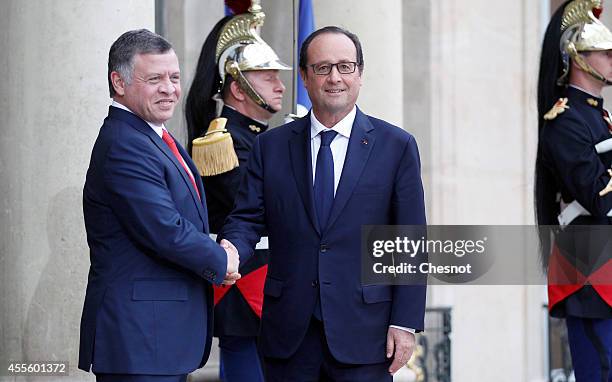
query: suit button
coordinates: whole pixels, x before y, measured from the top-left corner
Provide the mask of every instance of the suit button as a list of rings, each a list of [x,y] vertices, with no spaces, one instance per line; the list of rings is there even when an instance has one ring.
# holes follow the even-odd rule
[[[328,248],[329,249],[328,245],[324,244],[323,243],[320,247],[320,252],[323,253],[327,252]]]
[[[311,285],[312,285],[313,288],[317,288],[319,284],[318,280],[314,280]]]

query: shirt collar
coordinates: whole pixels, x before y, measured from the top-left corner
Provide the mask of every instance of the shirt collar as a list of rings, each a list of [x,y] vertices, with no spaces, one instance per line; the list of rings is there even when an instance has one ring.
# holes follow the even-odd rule
[[[310,113],[311,131],[311,139],[323,131],[332,130],[345,137],[349,139],[351,133],[353,124],[356,116],[356,106],[354,106],[352,110],[341,120],[332,127],[331,129],[326,127],[322,123],[318,121],[312,109]]]
[[[145,121],[155,132],[161,139],[163,132],[164,129],[165,131],[165,127],[162,123],[162,125],[156,125],[150,122],[146,121]],[[115,100],[113,100],[111,106],[119,108],[134,114],[130,109]]]

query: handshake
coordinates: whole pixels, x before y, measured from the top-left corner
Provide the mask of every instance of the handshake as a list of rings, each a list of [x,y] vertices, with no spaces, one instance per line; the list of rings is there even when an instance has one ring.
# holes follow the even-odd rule
[[[225,239],[221,239],[220,246],[226,251],[227,259],[227,268],[226,275],[223,282],[223,285],[233,285],[242,276],[238,273],[239,263],[239,257],[238,252],[234,245],[229,241]]]

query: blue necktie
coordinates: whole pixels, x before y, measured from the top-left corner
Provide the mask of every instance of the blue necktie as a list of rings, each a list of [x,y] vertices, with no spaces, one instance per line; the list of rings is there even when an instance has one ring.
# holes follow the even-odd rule
[[[330,144],[337,134],[335,131],[329,130],[320,133],[321,143],[317,157],[315,171],[314,194],[316,210],[320,229],[322,233],[326,227],[328,221],[334,198],[334,170],[333,157]],[[321,321],[322,317],[320,301],[320,290],[317,290],[317,297],[313,314],[316,319]]]
[[[334,166],[332,153],[330,144],[337,134],[336,131],[329,130],[320,133],[321,143],[317,156],[315,172],[314,192],[315,204],[320,229],[322,233],[326,227],[334,198]]]

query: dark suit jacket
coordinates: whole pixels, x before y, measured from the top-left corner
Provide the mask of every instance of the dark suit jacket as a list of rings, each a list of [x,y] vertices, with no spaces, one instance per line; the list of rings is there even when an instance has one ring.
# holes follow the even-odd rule
[[[269,233],[270,261],[265,287],[260,340],[264,356],[286,359],[294,353],[305,335],[319,291],[326,338],[333,356],[343,363],[363,364],[383,362],[385,358],[386,333],[390,324],[423,330],[426,286],[361,286],[361,225],[425,224],[424,196],[420,174],[420,163],[416,142],[410,134],[385,122],[365,115],[358,108],[349,143],[347,154],[327,228],[323,231],[318,225],[314,206],[310,141],[310,115],[256,137],[246,174],[237,195],[235,209],[228,218],[221,235],[234,243],[239,251],[242,260],[252,254],[252,249],[265,229]]]
[[[206,205],[199,198],[186,172],[160,137],[139,116],[111,106],[93,149],[84,189],[83,206],[91,263],[81,325],[79,368],[101,373],[138,374],[185,374],[204,364],[209,354],[212,329],[212,303],[211,282],[221,283],[225,275],[227,259],[224,251],[209,238]],[[177,143],[181,154],[193,173],[197,175],[197,169],[183,148]],[[199,192],[205,197],[200,178],[195,176]]]

